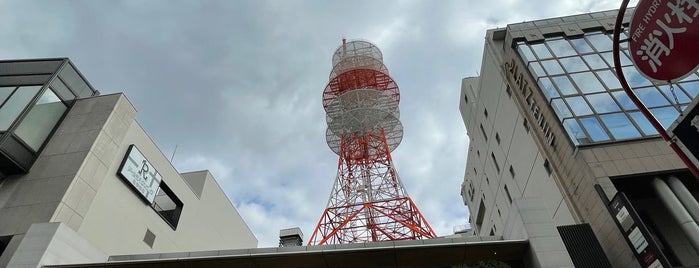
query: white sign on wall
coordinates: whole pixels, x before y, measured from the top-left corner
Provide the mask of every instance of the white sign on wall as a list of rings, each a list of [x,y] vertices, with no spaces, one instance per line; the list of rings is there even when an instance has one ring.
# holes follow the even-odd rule
[[[137,148],[132,144],[129,148],[123,161],[118,171],[118,175],[123,179],[150,204],[152,204],[157,193],[159,187],[162,180],[161,176],[153,166]]]

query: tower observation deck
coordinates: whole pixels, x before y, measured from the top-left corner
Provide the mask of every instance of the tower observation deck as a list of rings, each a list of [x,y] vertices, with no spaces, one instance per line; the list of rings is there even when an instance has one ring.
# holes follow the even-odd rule
[[[329,81],[323,92],[322,102],[326,112],[327,126],[326,137],[329,148],[339,156],[337,175],[326,207],[309,240],[309,245],[356,243],[379,241],[410,240],[436,237],[435,233],[424,218],[405,190],[392,163],[391,152],[400,144],[403,134],[403,128],[399,118],[398,104],[400,99],[399,88],[395,82],[388,74],[381,51],[370,42],[359,40],[347,41],[343,39],[343,43],[335,52],[332,59],[333,68],[330,74]]]

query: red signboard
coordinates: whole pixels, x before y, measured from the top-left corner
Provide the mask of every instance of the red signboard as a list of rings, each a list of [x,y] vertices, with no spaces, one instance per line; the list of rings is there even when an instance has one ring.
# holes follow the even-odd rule
[[[648,78],[663,81],[673,81],[681,79],[699,66],[699,0],[640,0],[634,12],[629,30],[630,54],[638,70]]]

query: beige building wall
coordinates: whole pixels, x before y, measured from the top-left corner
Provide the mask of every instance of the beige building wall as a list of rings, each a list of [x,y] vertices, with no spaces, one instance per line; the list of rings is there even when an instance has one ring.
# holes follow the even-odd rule
[[[28,174],[6,178],[0,187],[0,235],[13,235],[13,239],[5,253],[11,253],[33,223],[50,222],[61,222],[108,255],[220,249],[253,248],[257,246],[257,240],[211,174],[206,171],[179,174],[134,118],[137,112],[123,94],[113,94],[77,100]],[[135,144],[162,176],[163,180],[184,204],[176,230],[171,227],[149,206],[116,174],[130,144]],[[148,229],[156,236],[152,248],[143,240]],[[4,253],[1,261],[7,259]]]
[[[470,141],[468,150],[467,165],[462,194],[471,214],[471,224],[474,234],[483,236],[492,234],[499,235],[503,233],[505,224],[514,200],[531,197],[540,197],[546,203],[547,215],[556,225],[564,225],[576,223],[555,180],[556,175],[547,171],[543,164],[547,158],[539,152],[537,145],[530,132],[536,131],[531,123],[525,128],[526,117],[521,115],[516,104],[515,92],[507,90],[508,86],[502,75],[502,51],[498,51],[503,45],[502,40],[489,39],[485,46],[480,77],[463,79],[460,109],[466,125]],[[485,209],[482,227],[478,228],[476,221],[479,214],[481,201]],[[489,32],[489,37],[493,36],[494,32]]]
[[[611,180],[616,177],[665,173],[686,169],[684,165],[661,138],[650,138],[577,147],[571,143],[559,121],[512,47],[513,40],[542,41],[545,35],[580,35],[586,30],[612,29],[614,23],[613,19],[593,19],[589,14],[510,25],[506,28],[490,30],[487,35],[480,77],[463,79],[460,109],[467,128],[470,141],[462,194],[471,214],[471,224],[476,235],[488,235],[493,226],[497,226],[496,235],[501,231],[499,226],[507,220],[502,218],[512,207],[502,193],[505,185],[513,199],[542,197],[555,226],[579,223],[589,223],[613,267],[640,267],[632,252],[594,188],[594,184],[600,184],[610,199],[618,192]],[[537,119],[534,115],[531,101],[537,103],[537,112],[549,126],[554,142],[550,144],[543,129],[536,125]],[[481,200],[485,200],[485,214],[483,226],[476,231],[475,224]],[[697,256],[689,251],[680,250],[678,258],[684,263],[696,263]],[[594,13],[597,18],[612,16],[615,11]],[[500,165],[499,173],[493,166],[493,155]],[[525,93],[527,85],[533,89],[530,97]],[[522,229],[515,225],[504,232]],[[512,166],[514,177],[507,171]],[[530,127],[522,126],[525,119]],[[674,231],[675,238],[682,239]],[[494,136],[499,136],[499,143]],[[522,80],[518,80],[520,72]]]

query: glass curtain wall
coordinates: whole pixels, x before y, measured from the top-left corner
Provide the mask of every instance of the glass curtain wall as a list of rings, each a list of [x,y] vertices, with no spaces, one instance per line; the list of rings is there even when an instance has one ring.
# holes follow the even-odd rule
[[[573,38],[556,37],[546,38],[544,42],[531,43],[519,42],[514,47],[540,88],[574,144],[580,145],[645,137],[658,134],[631,101],[621,87],[613,67],[612,44],[611,33],[596,32]],[[668,128],[690,101],[699,94],[699,77],[696,72],[670,87],[669,85],[657,85],[646,79],[636,70],[628,56],[628,47],[622,43],[621,63],[623,71],[627,80],[637,95],[664,127]],[[627,38],[623,33],[622,40]]]

